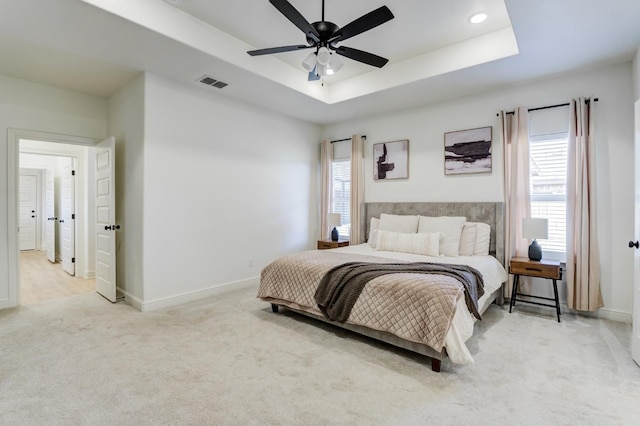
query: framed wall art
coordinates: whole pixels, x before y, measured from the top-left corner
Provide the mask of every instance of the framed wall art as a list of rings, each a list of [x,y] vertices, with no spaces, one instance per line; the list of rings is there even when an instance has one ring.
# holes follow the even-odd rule
[[[492,166],[491,149],[492,141],[492,126],[444,133],[445,155],[444,161],[445,165],[445,175],[492,172]]]
[[[400,140],[396,141],[373,144],[374,180],[405,179],[409,177],[409,140]]]

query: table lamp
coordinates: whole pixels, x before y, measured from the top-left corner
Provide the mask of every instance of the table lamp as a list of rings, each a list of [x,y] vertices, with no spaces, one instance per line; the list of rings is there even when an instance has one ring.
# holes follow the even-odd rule
[[[548,239],[548,219],[532,218],[524,218],[522,222],[522,238],[533,239],[528,250],[528,256],[531,261],[540,261],[542,258],[542,248],[535,239]]]
[[[339,239],[339,234],[337,228],[339,226],[341,226],[341,215],[338,213],[329,213],[328,218],[328,223],[330,228],[333,228],[331,232],[331,240],[334,241],[338,241]]]

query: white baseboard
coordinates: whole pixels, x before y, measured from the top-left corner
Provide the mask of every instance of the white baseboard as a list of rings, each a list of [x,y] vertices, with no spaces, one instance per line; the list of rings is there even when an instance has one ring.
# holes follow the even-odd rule
[[[613,321],[625,323],[632,324],[633,320],[632,314],[630,313],[611,310],[605,308],[601,308],[594,312],[571,311],[581,315],[611,320]]]
[[[0,310],[12,308],[15,308],[17,305],[13,303],[11,299],[4,299],[0,300]]]
[[[561,314],[565,314],[568,313],[596,318],[605,319],[618,322],[632,324],[632,314],[630,313],[601,308],[594,312],[580,311],[569,309],[566,304],[561,301],[560,306]],[[516,304],[516,307],[525,305],[528,310],[533,310],[540,313],[551,313],[555,318],[555,312],[554,308],[546,308],[528,304]],[[509,299],[505,297],[505,306],[509,306]],[[548,303],[554,303],[552,301]]]
[[[231,291],[252,286],[258,287],[259,281],[259,277],[248,278],[250,279],[216,285],[208,288],[150,301],[144,301],[129,294],[125,291],[118,289],[121,293],[125,295],[125,302],[143,312],[148,312],[175,306],[182,304],[196,301],[204,298],[221,294]]]
[[[120,295],[124,295],[124,302],[135,308],[140,311],[142,311],[143,304],[144,304],[142,300],[137,297],[118,287],[116,289],[116,297],[120,298]]]

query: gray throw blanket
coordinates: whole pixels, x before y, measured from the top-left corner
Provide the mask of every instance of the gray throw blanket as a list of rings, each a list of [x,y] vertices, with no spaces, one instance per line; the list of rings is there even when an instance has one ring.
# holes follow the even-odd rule
[[[479,271],[469,266],[463,265],[419,262],[409,263],[385,263],[349,262],[335,267],[328,271],[319,284],[314,296],[319,308],[328,319],[340,322],[346,322],[358,298],[366,284],[379,276],[396,273],[436,274],[452,276],[464,285],[464,290],[466,304],[470,311],[477,319],[482,320],[478,311],[478,300],[484,293],[484,284],[482,276]]]

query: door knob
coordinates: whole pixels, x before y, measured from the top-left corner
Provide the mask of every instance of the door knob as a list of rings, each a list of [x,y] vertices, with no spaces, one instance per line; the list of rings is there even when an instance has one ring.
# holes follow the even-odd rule
[[[629,248],[631,248],[635,247],[636,249],[640,248],[640,242],[638,241],[632,242],[634,241],[629,241]]]

